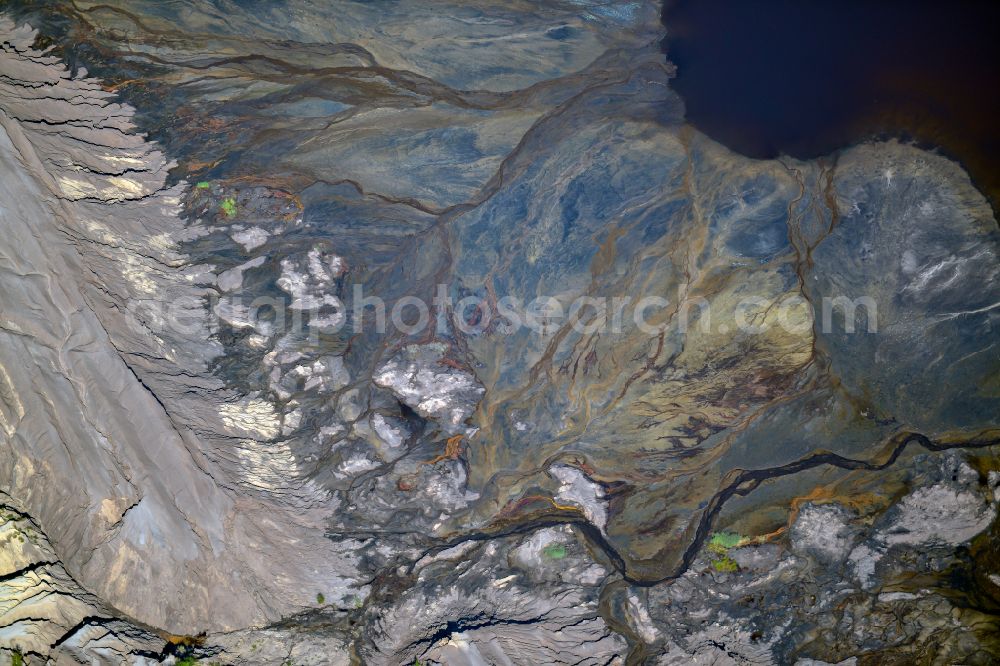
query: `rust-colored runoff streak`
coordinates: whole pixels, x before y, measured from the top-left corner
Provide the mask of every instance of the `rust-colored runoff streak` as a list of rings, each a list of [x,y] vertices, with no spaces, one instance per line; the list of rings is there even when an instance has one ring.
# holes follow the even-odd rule
[[[446,440],[446,445],[445,452],[431,460],[422,463],[432,465],[445,460],[457,460],[461,454],[462,444],[465,436],[460,434],[451,437]]]

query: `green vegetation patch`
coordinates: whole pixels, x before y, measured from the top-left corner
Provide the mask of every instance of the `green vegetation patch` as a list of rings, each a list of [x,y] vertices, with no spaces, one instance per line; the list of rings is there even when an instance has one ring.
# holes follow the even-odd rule
[[[751,541],[748,537],[732,532],[716,532],[710,537],[705,549],[710,553],[712,567],[718,572],[727,573],[732,573],[739,570],[738,564],[728,555],[728,551]]]
[[[714,560],[712,564],[716,571],[727,573],[732,573],[738,571],[739,568],[736,562],[731,558],[727,556],[722,557]]]
[[[221,208],[224,213],[227,217],[235,217],[237,210],[236,201],[234,197],[228,197],[223,200],[221,204]]]
[[[729,549],[736,547],[744,543],[749,540],[745,537],[736,533],[726,532],[718,532],[713,534],[709,541],[707,546],[708,550],[714,553],[722,555],[726,553]]]
[[[567,551],[565,546],[561,544],[552,544],[545,546],[542,550],[542,554],[546,557],[557,560],[565,558],[567,554]]]

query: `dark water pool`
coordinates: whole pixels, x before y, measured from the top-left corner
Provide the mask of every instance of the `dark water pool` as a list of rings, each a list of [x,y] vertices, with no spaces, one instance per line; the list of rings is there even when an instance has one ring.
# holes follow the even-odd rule
[[[1000,38],[1000,2],[944,2],[880,0],[667,0],[663,13],[668,32],[664,45],[668,58],[678,66],[675,88],[686,101],[688,119],[698,128],[741,154],[768,159],[783,153],[803,158],[817,157],[872,136],[898,136],[936,147],[965,164],[979,188],[990,196],[995,212],[1000,202],[1000,170],[997,157],[1000,146]]]

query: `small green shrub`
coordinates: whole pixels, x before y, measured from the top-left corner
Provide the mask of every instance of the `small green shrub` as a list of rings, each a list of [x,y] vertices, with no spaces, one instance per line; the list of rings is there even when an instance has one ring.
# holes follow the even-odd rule
[[[321,605],[325,603],[325,596],[321,593],[317,593],[316,598],[317,603]]]
[[[227,197],[222,201],[221,206],[222,210],[227,217],[235,217],[237,210],[236,201],[234,197]]]
[[[731,558],[727,556],[724,556],[713,561],[712,565],[717,571],[725,573],[732,573],[738,571],[739,568],[736,562]]]
[[[718,532],[713,534],[707,546],[708,550],[714,553],[720,554],[724,554],[730,549],[741,545],[747,538],[736,533],[724,532]]]

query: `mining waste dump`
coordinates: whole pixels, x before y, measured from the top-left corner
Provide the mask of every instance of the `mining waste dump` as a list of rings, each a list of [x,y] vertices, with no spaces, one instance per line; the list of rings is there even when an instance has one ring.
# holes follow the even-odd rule
[[[1000,659],[1000,227],[980,184],[948,150],[895,137],[858,138],[823,155],[749,155],[690,122],[674,84],[686,74],[669,56],[670,11],[644,0],[456,1],[7,0],[0,13],[0,664],[472,665],[509,664],[994,664]]]

